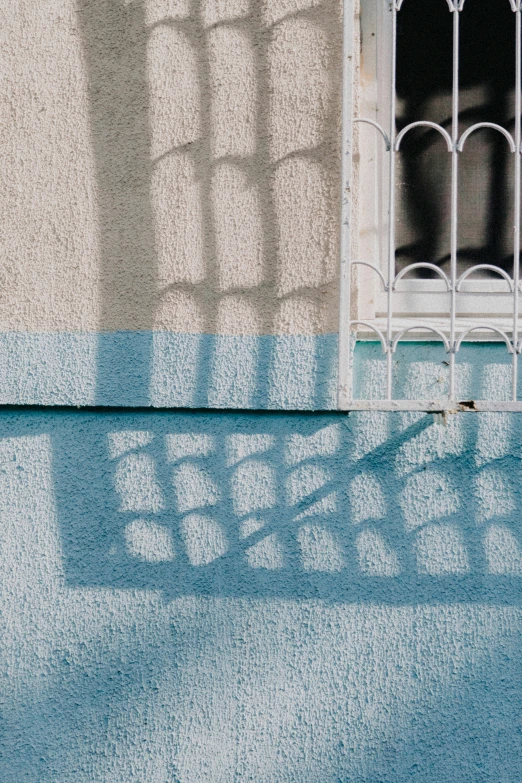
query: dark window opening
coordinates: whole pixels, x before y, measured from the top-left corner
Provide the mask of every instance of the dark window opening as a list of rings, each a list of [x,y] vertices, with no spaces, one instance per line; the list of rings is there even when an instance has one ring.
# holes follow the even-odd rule
[[[477,264],[495,264],[511,275],[513,270],[514,183],[514,156],[505,137],[495,130],[482,129],[469,137],[463,152],[459,154],[458,201],[458,274]],[[412,263],[426,262],[435,264],[449,274],[450,258],[451,155],[438,131],[420,128],[405,135],[397,163],[397,219],[396,223],[397,271]],[[459,135],[477,122],[496,122],[514,135],[516,16],[507,0],[467,0],[460,17]],[[396,65],[397,89],[397,131],[418,120],[428,120],[439,124],[452,134],[453,15],[444,0],[405,1],[398,16]],[[418,269],[418,277],[432,277],[430,270]]]

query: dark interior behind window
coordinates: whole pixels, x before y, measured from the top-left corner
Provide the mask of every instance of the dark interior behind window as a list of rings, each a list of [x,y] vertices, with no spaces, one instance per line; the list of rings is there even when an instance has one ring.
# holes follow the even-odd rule
[[[514,157],[505,138],[497,130],[483,129],[469,137],[464,150],[459,156],[458,273],[476,264],[495,264],[512,275],[513,261]],[[449,273],[450,253],[451,156],[443,139],[437,131],[420,128],[407,133],[402,144],[397,167],[397,269],[418,262],[434,263]],[[495,122],[514,133],[515,45],[515,16],[507,0],[467,0],[460,17],[459,133],[477,122]],[[398,17],[397,42],[397,130],[417,120],[430,120],[441,125],[451,133],[452,116],[453,20],[445,0],[405,0]],[[429,277],[433,273],[421,268],[418,276]]]

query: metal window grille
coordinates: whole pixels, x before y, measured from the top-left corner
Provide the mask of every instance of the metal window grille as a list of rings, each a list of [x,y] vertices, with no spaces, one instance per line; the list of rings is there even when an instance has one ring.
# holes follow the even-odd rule
[[[345,0],[344,25],[342,171],[341,269],[338,405],[340,409],[445,411],[460,410],[522,410],[518,367],[522,344],[519,321],[519,297],[522,291],[520,277],[520,220],[522,92],[521,88],[522,0],[496,0],[509,3],[515,16],[516,40],[514,90],[515,119],[512,131],[498,124],[485,121],[471,124],[459,133],[459,25],[465,2],[471,4],[474,0],[445,0],[453,23],[451,112],[451,129],[434,122],[420,119],[397,131],[396,81],[397,23],[404,0],[394,0],[388,5],[391,18],[389,121],[386,127],[373,119],[353,115],[356,102],[355,66],[357,58],[353,0]],[[416,127],[429,127],[441,134],[451,158],[451,241],[449,274],[427,262],[410,264],[398,271],[396,260],[396,183],[397,157],[405,136]],[[459,273],[458,266],[459,162],[469,136],[485,128],[503,135],[514,158],[513,231],[513,274],[493,264],[478,264]],[[388,168],[387,220],[387,268],[383,269],[372,259],[360,259],[352,255],[352,200],[354,128],[369,125],[380,135]],[[495,341],[504,345],[510,362],[510,399],[459,400],[456,379],[457,363],[464,344],[486,334]],[[443,399],[399,399],[394,388],[394,357],[400,344],[412,340],[440,340],[441,349],[446,351],[447,389]],[[442,318],[421,317],[416,323],[404,325],[397,316],[395,304],[398,282],[420,267],[425,267],[442,280],[447,293],[447,310]],[[509,305],[509,319],[501,324],[489,318],[465,319],[459,317],[459,300],[466,295],[465,282],[485,269],[502,280]],[[355,389],[353,356],[362,335],[379,342],[384,356],[383,392],[378,399],[358,399]],[[386,312],[381,321],[359,320],[353,301],[354,282],[361,266],[369,268],[386,298]],[[496,3],[491,3],[491,14],[495,13]]]

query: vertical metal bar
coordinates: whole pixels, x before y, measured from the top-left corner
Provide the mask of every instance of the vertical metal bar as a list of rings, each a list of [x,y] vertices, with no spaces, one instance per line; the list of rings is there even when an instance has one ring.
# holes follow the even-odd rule
[[[512,400],[517,401],[518,367],[518,333],[519,299],[520,261],[520,219],[521,197],[520,191],[521,185],[521,141],[522,81],[521,68],[522,26],[520,2],[518,0],[516,8],[516,75],[515,98],[515,161],[514,226],[514,246],[513,279],[514,294],[513,305],[513,332],[512,337],[514,350],[512,360],[513,377],[512,382]]]
[[[338,408],[345,411],[353,395],[351,371],[351,333],[350,329],[351,313],[351,284],[352,270],[351,263],[352,177],[353,111],[354,87],[354,54],[353,50],[354,36],[354,0],[344,0],[343,7],[343,67],[342,86],[341,193],[340,279],[340,298],[338,348]]]
[[[451,244],[450,251],[451,257],[450,278],[451,282],[450,305],[450,340],[449,397],[452,401],[455,397],[455,354],[456,342],[455,338],[456,326],[456,304],[458,229],[458,152],[457,148],[459,132],[459,26],[460,8],[455,0],[452,11],[453,15],[453,71],[452,94],[452,146],[451,199]]]
[[[390,149],[389,176],[389,221],[388,234],[387,317],[387,367],[386,400],[392,400],[392,385],[393,357],[391,346],[393,336],[392,329],[393,307],[393,286],[395,275],[395,186],[396,154],[395,149],[396,127],[396,58],[397,36],[397,5],[396,0],[392,0],[390,7],[392,15],[391,77],[390,93],[390,125],[389,129]]]

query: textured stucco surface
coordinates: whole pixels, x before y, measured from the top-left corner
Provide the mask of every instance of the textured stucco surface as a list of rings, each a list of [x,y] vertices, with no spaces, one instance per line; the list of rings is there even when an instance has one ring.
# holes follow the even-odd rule
[[[485,414],[442,418],[408,414],[137,413],[1,410],[0,419],[0,779],[4,783],[314,783],[519,783],[522,751],[522,573],[521,486],[522,424],[517,416]],[[335,405],[340,19],[340,0],[22,0],[0,6],[2,65],[0,87],[0,403],[318,409]],[[402,345],[395,357],[395,380],[402,395],[442,397],[447,380],[446,356],[436,344]],[[509,375],[503,346],[463,346],[457,376],[461,397],[509,394]],[[382,389],[383,367],[378,345],[366,343],[354,354],[358,394],[375,397]]]
[[[179,407],[280,408],[293,409],[328,409],[336,406],[337,335],[298,335],[262,336],[119,332],[93,334],[83,333],[55,334],[8,333],[0,334],[0,404],[89,405]]]
[[[444,422],[434,417],[410,414],[339,416],[207,413],[91,414],[58,411],[13,413],[0,413],[0,687],[1,691],[0,778],[5,783],[178,783],[209,781],[416,783],[515,783],[520,780],[522,679],[522,547],[520,477],[522,426],[515,415],[462,414]]]
[[[327,410],[336,408],[337,364],[337,335],[212,335],[163,332],[71,333],[31,334],[27,333],[0,333],[0,404],[89,405],[176,407],[197,407],[305,410]],[[511,359],[503,343],[462,345],[456,369],[456,394],[458,399],[511,399]],[[411,343],[399,344],[394,359],[394,397],[399,398],[443,399],[448,393],[448,370],[447,355],[441,343]],[[386,367],[380,343],[357,343],[354,356],[354,390],[356,398],[382,398],[385,393]]]
[[[315,334],[336,331],[337,302],[341,15],[341,0],[44,0],[20,0],[0,8],[2,79],[0,86],[0,227],[2,265],[0,272],[0,331],[33,332],[163,331],[220,334]]]

